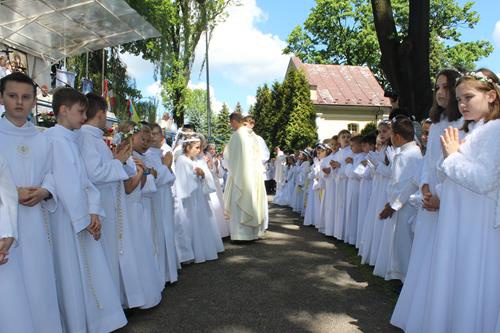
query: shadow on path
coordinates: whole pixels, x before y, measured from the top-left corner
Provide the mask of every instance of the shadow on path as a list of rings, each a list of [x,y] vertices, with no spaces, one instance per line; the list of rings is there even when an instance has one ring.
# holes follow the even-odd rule
[[[226,252],[216,261],[184,267],[181,272],[179,282],[166,288],[162,303],[154,309],[134,311],[130,317],[128,326],[118,332],[126,333],[151,332],[245,332],[402,332],[390,325],[389,321],[400,286],[399,283],[388,282],[373,276],[368,266],[360,266],[353,247],[322,235],[313,227],[302,226],[302,220],[288,208],[270,205],[270,228],[264,239],[248,244],[235,244],[225,241]]]

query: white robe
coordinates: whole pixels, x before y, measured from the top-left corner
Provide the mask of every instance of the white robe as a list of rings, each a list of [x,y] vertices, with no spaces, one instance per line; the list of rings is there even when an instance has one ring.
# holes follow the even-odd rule
[[[267,218],[267,197],[264,184],[263,175],[263,166],[259,159],[262,155],[260,146],[254,133],[246,128],[242,127],[233,133],[224,153],[228,167],[229,173],[224,194],[224,199],[225,211],[230,219],[230,231],[232,240],[254,240],[260,237],[265,231]]]
[[[50,222],[59,302],[61,309],[64,332],[103,332],[112,331],[124,326],[127,322],[121,307],[120,299],[113,281],[100,240],[96,242],[86,228],[90,223],[90,214],[104,215],[100,202],[100,194],[88,178],[78,146],[78,133],[57,125],[44,132],[51,144],[51,154],[47,157],[52,163],[56,191],[59,204],[55,212],[50,214]]]
[[[175,282],[178,280],[177,265],[178,259],[175,244],[174,200],[172,194],[172,187],[175,181],[175,177],[168,167],[162,164],[162,149],[150,147],[146,153],[146,157],[150,165],[156,169],[158,173],[156,181],[157,192],[152,195],[154,215],[156,219],[156,233],[153,234],[159,247],[159,254],[157,258],[160,270],[162,273],[166,282]]]
[[[336,181],[335,190],[335,208],[334,231],[334,237],[340,240],[345,240],[345,224],[346,210],[347,196],[346,198],[347,190],[347,176],[345,172],[346,168],[346,164],[345,159],[352,156],[352,152],[349,146],[344,148],[339,150],[339,151],[336,155],[335,160],[340,163],[341,166],[335,172],[335,183]]]
[[[356,244],[357,233],[358,225],[357,227],[358,218],[359,190],[361,177],[355,171],[359,166],[361,162],[365,157],[365,155],[361,153],[353,154],[353,163],[346,165],[345,172],[347,179],[346,204],[345,227],[345,241],[352,245]]]
[[[358,205],[357,224],[356,248],[360,248],[362,240],[362,235],[364,227],[365,217],[372,191],[372,170],[370,167],[360,164],[355,170],[354,172],[357,173],[360,178],[359,195]]]
[[[209,202],[215,216],[220,236],[223,238],[230,236],[229,228],[229,224],[224,215],[223,191],[219,180],[221,178],[220,171],[220,165],[216,167],[216,162],[218,163],[216,159],[209,156],[208,157],[212,159],[212,168],[209,169],[210,173],[209,175],[212,179],[215,190],[216,191],[209,194]]]
[[[497,141],[500,131],[500,120],[493,120],[474,129],[456,153],[450,154],[439,167],[446,177],[442,184],[440,208],[433,249],[429,283],[426,290],[416,290],[416,292],[426,292],[426,297],[424,315],[420,320],[422,332],[449,332],[460,333],[471,332],[498,333],[500,306],[500,229],[494,227],[500,219],[500,146]],[[417,331],[418,327],[412,326],[413,332]]]
[[[274,169],[275,169],[274,179],[276,182],[276,193],[279,193],[278,192],[284,184],[285,180],[286,180],[285,175],[285,165],[286,157],[282,151],[279,151],[276,157],[275,161],[275,165]]]
[[[101,218],[102,230],[102,236],[101,241],[114,282],[120,294],[122,305],[127,308],[139,307],[145,304],[145,298],[143,293],[139,275],[140,263],[136,260],[135,249],[132,238],[130,223],[125,205],[125,194],[123,182],[133,175],[128,173],[121,161],[114,159],[111,151],[103,140],[103,133],[101,129],[88,125],[83,125],[80,132],[80,149],[89,179],[100,192],[101,203],[106,216]]]
[[[18,200],[16,187],[14,183],[6,160],[0,154],[0,238],[13,237],[15,242],[9,250],[8,262],[0,266],[0,274],[1,278],[0,289],[0,323],[3,331],[8,332],[12,332],[35,333],[35,327],[29,305],[28,296],[26,292],[23,276],[19,263],[19,258],[17,254],[18,222],[17,216]]]
[[[320,214],[319,231],[327,236],[334,236],[335,204],[336,200],[335,193],[336,187],[335,176],[336,170],[333,170],[330,166],[330,161],[335,161],[338,152],[331,154],[323,159],[321,166],[322,171],[321,172],[322,177],[325,183],[325,192],[322,204],[320,207]],[[331,169],[329,174],[324,173],[323,169]]]
[[[382,277],[387,280],[398,279],[404,282],[408,266],[413,236],[411,225],[413,223],[416,213],[416,209],[409,202],[410,197],[418,188],[418,184],[415,180],[420,172],[421,162],[422,157],[420,148],[412,141],[402,146],[399,151],[395,156],[392,165],[392,173],[387,190],[388,203],[395,211],[392,217],[385,220],[375,267],[374,274]]]
[[[304,217],[303,225],[315,225],[316,218],[320,215],[316,213],[320,211],[320,178],[319,180],[321,169],[320,170],[321,161],[315,157],[314,164],[308,176],[309,187],[307,197],[306,207]]]
[[[145,295],[145,304],[140,308],[145,309],[153,307],[160,303],[165,282],[160,272],[156,258],[158,248],[156,246],[159,244],[154,243],[152,232],[152,207],[150,194],[157,192],[154,176],[150,174],[146,178],[146,182],[141,189],[141,183],[130,193],[126,197],[127,208],[136,251],[136,257],[140,265],[140,277],[144,295]],[[134,151],[133,156],[140,159],[145,163],[144,156]]]
[[[49,200],[32,207],[19,205],[18,216],[17,256],[18,261],[24,281],[34,325],[38,328],[38,332],[61,332],[61,322],[58,305],[50,237],[49,223],[46,209],[54,211],[56,206],[55,200]],[[43,187],[54,195],[55,193],[50,160],[46,158],[51,154],[49,145],[46,138],[42,136],[32,123],[27,122],[21,127],[17,127],[4,117],[0,121],[0,154],[7,157],[6,161],[12,175],[16,187]]]
[[[224,247],[213,215],[209,205],[207,196],[203,191],[203,180],[197,177],[194,170],[197,165],[194,161],[182,154],[178,158],[175,165],[176,181],[175,185],[181,211],[182,223],[187,231],[188,239],[194,255],[194,259],[195,263],[201,263],[210,260],[214,260],[218,258],[218,253],[224,251]]]
[[[409,330],[411,330],[412,323],[419,327],[424,311],[423,304],[425,301],[425,292],[416,293],[416,290],[426,290],[428,281],[432,249],[439,212],[432,212],[419,207],[416,218],[414,236],[407,275],[391,319],[391,324],[404,329],[407,327],[407,323],[410,322]],[[443,119],[438,123],[432,124],[430,128],[426,152],[423,161],[420,180],[420,188],[425,184],[429,185],[431,193],[437,194],[438,189],[441,185],[437,175],[437,169],[438,163],[442,158],[442,150],[440,138],[445,128],[451,126],[459,129],[463,123],[462,119],[452,122]]]
[[[376,193],[379,195],[371,195],[365,215],[365,220],[363,224],[362,240],[361,241],[359,254],[360,254],[362,258],[361,262],[373,265],[375,264],[380,243],[380,237],[383,226],[383,222],[377,217],[387,201],[387,193],[386,191],[388,182],[391,175],[391,170],[389,166],[384,164],[387,147],[385,147],[380,151],[373,154],[373,158],[376,165],[370,163],[370,168],[372,168],[373,179],[372,186],[372,194]]]
[[[283,175],[283,180],[281,186],[276,188],[276,193],[273,199],[273,203],[279,205],[284,206],[288,204],[289,188],[288,179],[290,175],[290,171],[289,173],[290,168],[288,166],[284,168]]]

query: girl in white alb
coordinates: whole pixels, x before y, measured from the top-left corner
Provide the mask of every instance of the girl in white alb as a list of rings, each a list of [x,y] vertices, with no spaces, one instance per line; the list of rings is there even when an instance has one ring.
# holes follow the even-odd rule
[[[416,290],[426,294],[424,309],[420,327],[413,327],[407,332],[447,332],[462,333],[471,332],[498,333],[500,329],[500,190],[500,146],[498,142],[500,130],[500,89],[498,77],[490,71],[484,69],[477,72],[468,73],[457,81],[456,92],[459,108],[465,120],[464,130],[475,128],[466,136],[465,141],[460,141],[458,129],[447,128],[441,137],[444,159],[439,165],[439,170],[445,177],[442,183],[439,217],[436,229],[429,280],[426,290]]]

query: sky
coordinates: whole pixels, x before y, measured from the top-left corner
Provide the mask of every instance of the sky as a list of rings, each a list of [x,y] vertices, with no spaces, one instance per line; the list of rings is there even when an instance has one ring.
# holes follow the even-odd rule
[[[315,3],[315,0],[240,0],[241,5],[229,9],[227,20],[215,28],[209,49],[210,91],[212,110],[217,113],[225,101],[232,110],[238,101],[245,111],[254,103],[256,88],[266,83],[270,84],[275,80],[282,81],[290,59],[289,55],[283,55],[282,50],[286,45],[286,38],[293,29],[304,22]],[[487,67],[500,74],[500,13],[498,9],[498,0],[476,0],[473,9],[480,14],[480,21],[474,29],[461,29],[462,41],[483,39],[491,42],[496,50],[488,57],[477,62],[477,67]],[[121,57],[126,62],[129,75],[136,80],[137,88],[141,91],[143,96],[159,96],[159,86],[153,77],[154,68],[152,64],[136,56],[125,54]],[[200,74],[201,63],[205,55],[205,41],[203,35],[197,48],[189,87],[194,88],[206,89],[206,81],[205,70]],[[457,0],[462,5],[466,0]]]

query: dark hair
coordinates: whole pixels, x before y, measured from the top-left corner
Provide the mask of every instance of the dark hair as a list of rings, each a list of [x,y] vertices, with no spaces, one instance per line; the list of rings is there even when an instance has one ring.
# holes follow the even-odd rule
[[[500,89],[499,87],[500,81],[498,77],[495,73],[488,69],[484,68],[481,68],[470,75],[465,75],[460,78],[456,83],[456,87],[465,82],[469,82],[473,84],[475,89],[484,92],[495,91],[497,96],[495,101],[489,106],[490,112],[484,119],[485,122],[496,119],[500,119]],[[469,131],[468,125],[473,121],[464,121],[464,124],[462,128],[465,132]],[[483,78],[485,79],[473,77],[474,73],[481,73],[487,78]]]
[[[373,145],[377,144],[376,143],[376,133],[374,132],[372,132],[366,135],[362,138],[361,143],[367,143]]]
[[[401,116],[410,117],[410,114],[403,108],[396,108],[392,110],[389,115],[389,120],[391,120],[397,117]]]
[[[350,131],[349,131],[345,129],[341,130],[338,134],[338,138],[339,137],[344,134],[346,134],[351,135]]]
[[[415,132],[412,121],[407,117],[401,116],[393,119],[392,126],[392,130],[393,134],[397,134],[407,141],[412,141],[414,140]]]
[[[357,144],[361,144],[362,140],[363,137],[360,135],[355,135],[350,138],[350,142],[353,143]]]
[[[339,141],[338,140],[338,135],[333,135],[335,136],[332,136],[331,140]]]
[[[14,72],[0,79],[0,93],[2,96],[4,92],[6,87],[7,82],[11,81],[12,82],[24,83],[32,86],[33,88],[34,98],[36,95],[36,89],[37,85],[30,77],[25,74],[21,72]]]
[[[241,123],[243,121],[243,117],[241,113],[237,112],[234,112],[230,114],[229,119],[231,120],[238,121],[236,122]]]
[[[398,100],[399,97],[397,93],[392,90],[388,89],[384,90],[384,97],[387,97],[393,100]]]
[[[60,87],[55,90],[53,95],[52,106],[54,114],[57,118],[61,107],[63,106],[71,107],[74,105],[79,104],[87,109],[89,103],[87,99],[83,94],[72,88]]]
[[[97,112],[102,111],[106,112],[107,108],[107,104],[104,98],[94,93],[88,93],[87,92],[86,97],[88,101],[88,107],[86,112],[87,120],[89,120],[95,117],[97,113]]]
[[[149,123],[148,126],[152,129],[150,130],[155,130],[153,129],[158,128],[161,134],[163,135],[163,131],[160,125],[156,123]]]
[[[450,122],[455,121],[461,118],[462,116],[458,109],[458,104],[456,99],[455,88],[456,80],[460,77],[460,73],[455,70],[451,69],[444,69],[437,74],[436,79],[436,83],[440,76],[445,76],[447,81],[448,93],[448,101],[447,108],[445,109],[438,105],[436,99],[436,87],[434,87],[433,102],[432,106],[429,112],[429,117],[433,123],[439,123],[441,120],[441,116],[444,115]]]
[[[243,122],[247,122],[253,125],[255,125],[255,119],[250,115],[248,115],[243,118]]]

